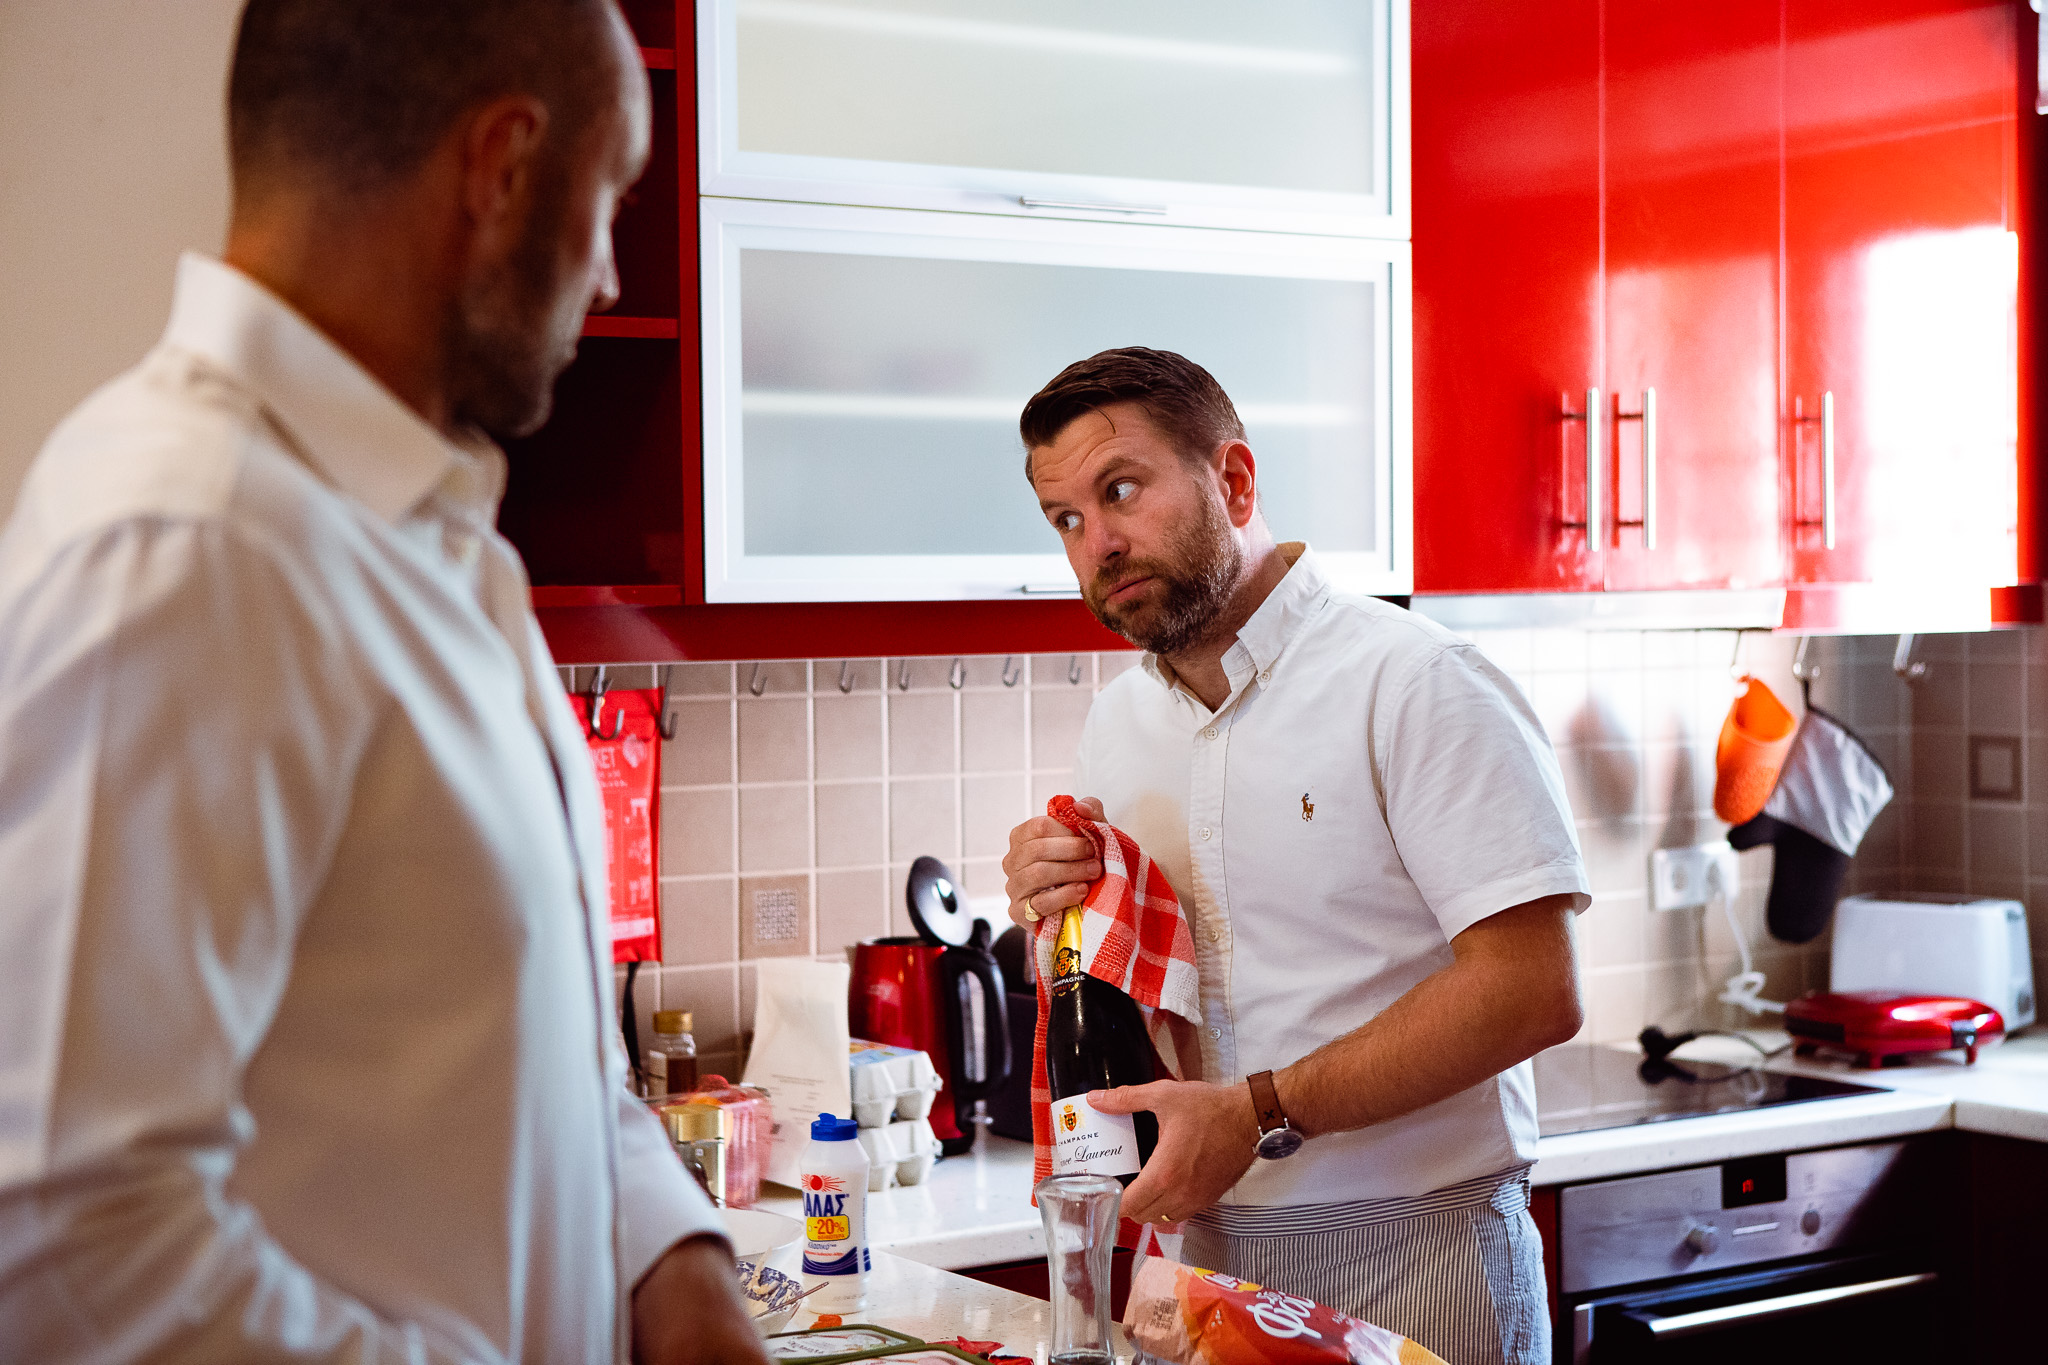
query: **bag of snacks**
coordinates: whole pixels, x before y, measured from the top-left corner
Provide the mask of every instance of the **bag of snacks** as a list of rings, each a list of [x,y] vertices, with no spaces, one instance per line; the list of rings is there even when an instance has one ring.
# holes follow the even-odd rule
[[[1135,1348],[1172,1365],[1407,1365],[1445,1365],[1438,1356],[1409,1339],[1305,1298],[1215,1272],[1189,1268],[1155,1256],[1146,1258],[1133,1279],[1123,1322]]]

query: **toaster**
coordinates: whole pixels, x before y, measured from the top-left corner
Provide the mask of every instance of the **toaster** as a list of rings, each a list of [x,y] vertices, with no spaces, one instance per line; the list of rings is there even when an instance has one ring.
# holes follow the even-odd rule
[[[1986,1003],[2002,1017],[2008,1033],[2034,1023],[2036,1011],[2028,928],[2024,909],[2018,901],[1942,894],[1910,894],[1885,897],[1862,895],[1846,898],[1838,905],[1832,941],[1830,989],[1838,993],[1877,991],[1961,997]]]

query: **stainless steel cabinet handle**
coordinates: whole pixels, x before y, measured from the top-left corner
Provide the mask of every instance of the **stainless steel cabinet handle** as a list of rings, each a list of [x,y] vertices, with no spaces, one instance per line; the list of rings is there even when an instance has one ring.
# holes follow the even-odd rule
[[[1583,521],[1563,520],[1565,528],[1584,528],[1589,550],[1601,549],[1600,530],[1602,523],[1600,501],[1602,392],[1598,387],[1586,389],[1584,410],[1572,411],[1568,394],[1561,399],[1561,417],[1566,422],[1581,422],[1585,424],[1584,468],[1585,490],[1585,515]]]
[[[1626,1315],[1641,1323],[1657,1340],[1695,1335],[1739,1323],[1746,1324],[1807,1311],[1826,1305],[1895,1293],[1936,1283],[1939,1277],[1932,1271],[1825,1289],[1820,1289],[1681,1314],[1663,1315],[1647,1309],[1623,1310]]]
[[[1832,550],[1837,544],[1836,489],[1836,440],[1835,405],[1832,391],[1823,391],[1820,416],[1816,418],[1805,416],[1803,409],[1803,397],[1795,397],[1795,423],[1804,424],[1818,422],[1821,428],[1822,464],[1822,514],[1820,520],[1824,548]],[[1797,525],[1813,525],[1812,519],[1796,518]],[[1796,492],[1798,463],[1795,456],[1795,488]]]
[[[1156,205],[1099,201],[1066,201],[1020,196],[1017,201],[1022,207],[1038,209],[1060,209],[1132,215],[1165,215],[1168,211],[1168,206],[1163,204]]]
[[[1616,522],[1617,527],[1641,528],[1643,549],[1655,549],[1657,538],[1657,402],[1655,388],[1644,388],[1640,408],[1634,413],[1620,411],[1618,397],[1615,422],[1639,421],[1643,424],[1642,437],[1643,505],[1641,519]]]

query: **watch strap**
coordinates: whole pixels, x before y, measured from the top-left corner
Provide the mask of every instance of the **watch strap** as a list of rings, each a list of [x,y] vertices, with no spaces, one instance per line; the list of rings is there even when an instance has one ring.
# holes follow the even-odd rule
[[[1265,1134],[1291,1125],[1280,1104],[1272,1072],[1268,1070],[1248,1076],[1247,1080],[1260,1133]]]

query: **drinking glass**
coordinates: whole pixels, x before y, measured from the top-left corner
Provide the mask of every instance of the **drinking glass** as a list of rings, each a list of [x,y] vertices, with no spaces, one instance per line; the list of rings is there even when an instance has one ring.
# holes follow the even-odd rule
[[[1111,1365],[1114,1359],[1111,1319],[1111,1266],[1123,1187],[1113,1176],[1078,1174],[1053,1177],[1036,1186],[1035,1194],[1043,1221],[1047,1245],[1052,1316],[1052,1338],[1049,1357],[1053,1365]]]

